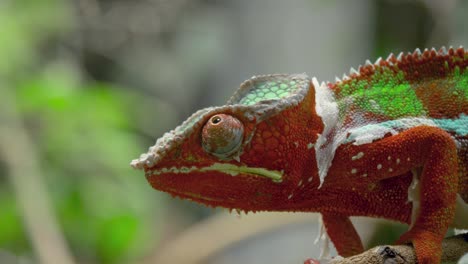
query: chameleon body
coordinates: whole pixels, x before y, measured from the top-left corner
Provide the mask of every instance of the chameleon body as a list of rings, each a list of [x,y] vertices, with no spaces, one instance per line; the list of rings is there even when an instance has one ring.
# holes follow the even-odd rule
[[[180,126],[164,135],[144,154],[132,162],[132,167],[144,169],[147,179],[153,187],[176,196],[214,207],[218,206],[245,211],[301,211],[320,212],[326,230],[340,255],[349,256],[363,251],[363,244],[348,217],[353,216],[381,217],[409,224],[409,230],[401,236],[398,243],[413,242],[419,263],[439,263],[441,254],[441,242],[449,226],[468,229],[468,88],[468,52],[463,49],[442,49],[388,56],[385,60],[379,59],[374,63],[369,62],[332,83],[320,83],[304,74],[255,76],[243,83],[226,105],[203,109],[195,113]]]

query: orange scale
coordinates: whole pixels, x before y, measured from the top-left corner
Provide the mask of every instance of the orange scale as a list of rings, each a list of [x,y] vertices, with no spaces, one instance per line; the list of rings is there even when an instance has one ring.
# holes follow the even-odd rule
[[[266,139],[272,136],[272,133],[269,131],[265,131],[262,133],[262,137],[265,139]]]
[[[287,141],[285,136],[281,136],[280,135],[279,140],[281,144],[285,144]]]
[[[277,138],[272,137],[265,140],[265,141],[267,149],[277,149],[277,148],[279,144],[279,142]]]
[[[261,144],[254,144],[253,146],[253,150],[257,152],[263,152],[264,150],[264,146]]]
[[[278,154],[277,152],[273,151],[269,150],[271,151],[266,152],[265,154],[266,158],[271,159],[273,160],[277,158]]]

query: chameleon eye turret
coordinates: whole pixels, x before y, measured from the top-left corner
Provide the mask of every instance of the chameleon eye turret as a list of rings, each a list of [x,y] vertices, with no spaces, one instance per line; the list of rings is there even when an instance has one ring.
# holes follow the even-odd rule
[[[224,159],[230,158],[233,154],[237,152],[241,146],[242,140],[243,140],[244,128],[243,124],[236,118],[232,116],[224,114],[218,114],[211,117],[204,126],[202,132],[202,146],[205,151],[219,158]]]

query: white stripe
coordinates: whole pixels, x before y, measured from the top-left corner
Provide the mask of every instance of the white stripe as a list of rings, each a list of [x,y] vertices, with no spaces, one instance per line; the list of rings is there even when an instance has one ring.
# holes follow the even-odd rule
[[[333,142],[327,144],[327,138],[334,136],[333,133],[338,127],[338,116],[339,110],[333,93],[323,81],[320,85],[315,77],[311,79],[315,89],[316,109],[317,114],[321,117],[324,127],[322,134],[320,134],[315,145],[316,159],[317,160],[318,172],[320,180],[319,189],[322,185],[333,160],[336,149],[345,139],[339,140],[333,139]]]

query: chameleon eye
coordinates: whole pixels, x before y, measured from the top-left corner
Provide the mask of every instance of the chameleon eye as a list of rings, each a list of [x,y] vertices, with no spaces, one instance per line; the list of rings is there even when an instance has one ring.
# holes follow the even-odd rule
[[[218,114],[211,117],[204,126],[202,132],[202,145],[204,150],[209,153],[223,159],[228,158],[237,151],[239,150],[243,139],[244,128],[242,123],[236,118],[232,116],[224,114]]]

